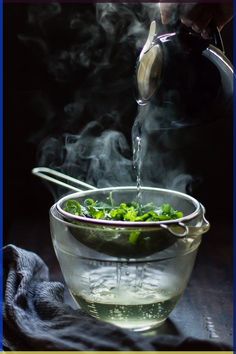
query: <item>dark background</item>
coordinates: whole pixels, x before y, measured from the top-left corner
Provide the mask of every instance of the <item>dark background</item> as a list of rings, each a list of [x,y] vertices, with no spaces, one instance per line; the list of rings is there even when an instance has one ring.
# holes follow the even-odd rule
[[[61,14],[55,15],[59,9],[53,5],[5,4],[4,26],[5,30],[5,57],[4,70],[5,74],[4,121],[4,216],[5,244],[12,243],[38,253],[49,266],[52,278],[63,280],[55,257],[50,237],[48,213],[54,199],[50,191],[41,181],[31,174],[31,170],[39,164],[42,149],[48,136],[60,138],[64,133],[79,133],[90,120],[98,121],[101,130],[112,129],[122,132],[131,145],[131,129],[138,109],[133,92],[133,79],[136,60],[140,49],[135,45],[138,34],[132,35],[121,43],[119,41],[133,19],[133,15],[148,28],[149,20],[141,5],[135,4],[120,6],[119,11],[112,20],[114,32],[111,36],[105,35],[104,30],[96,22],[96,14],[94,4],[63,4]],[[180,135],[180,140],[176,142],[176,132],[169,136],[171,142],[175,141],[178,153],[186,164],[185,172],[193,176],[192,195],[205,205],[211,229],[204,237],[194,276],[181,303],[171,319],[179,323],[185,335],[209,338],[203,317],[211,316],[220,335],[219,339],[231,343],[232,313],[232,155],[233,136],[232,132],[233,116],[229,114],[214,122],[196,127],[183,129]],[[232,62],[233,28],[231,22],[221,31],[226,54]],[[56,159],[55,165],[61,163],[61,148],[53,154],[48,156],[44,165],[50,165],[52,158]],[[110,62],[104,67],[100,65],[107,49],[109,53]],[[83,107],[73,105],[79,101]],[[114,119],[118,111],[119,119]],[[131,158],[131,153],[127,151],[127,156]]]

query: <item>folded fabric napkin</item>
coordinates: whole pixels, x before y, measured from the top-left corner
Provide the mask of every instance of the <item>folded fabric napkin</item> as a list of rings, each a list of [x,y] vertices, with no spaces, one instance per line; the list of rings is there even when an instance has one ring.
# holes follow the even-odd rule
[[[4,292],[3,325],[4,334],[3,343],[6,350],[43,351],[51,350],[58,351],[95,351],[99,350],[108,351],[132,351],[181,350],[232,350],[228,345],[190,338],[182,338],[178,336],[164,335],[153,337],[146,337],[140,334],[125,330],[110,324],[99,321],[87,315],[81,310],[74,310],[63,302],[64,287],[62,283],[49,281],[49,270],[40,257],[33,253],[19,248],[13,245],[9,245],[3,248],[4,264]]]

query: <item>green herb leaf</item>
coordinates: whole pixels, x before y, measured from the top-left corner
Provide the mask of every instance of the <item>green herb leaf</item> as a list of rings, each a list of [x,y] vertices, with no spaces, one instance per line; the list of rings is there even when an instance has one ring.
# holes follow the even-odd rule
[[[136,202],[126,203],[120,203],[119,205],[115,206],[113,198],[111,192],[108,199],[107,197],[108,203],[95,201],[94,199],[90,198],[85,199],[82,205],[77,200],[68,200],[64,209],[66,211],[70,213],[75,215],[88,217],[96,219],[113,220],[123,221],[138,222],[155,222],[169,220],[178,219],[183,217],[183,212],[176,210],[169,204],[165,203],[158,207],[154,203],[149,203],[145,205],[142,205]],[[130,238],[133,240],[134,236]]]
[[[129,242],[134,245],[136,245],[140,234],[142,232],[138,231],[132,231],[129,236]]]
[[[81,207],[80,203],[75,200],[68,200],[64,209],[66,212],[76,215],[81,215]]]

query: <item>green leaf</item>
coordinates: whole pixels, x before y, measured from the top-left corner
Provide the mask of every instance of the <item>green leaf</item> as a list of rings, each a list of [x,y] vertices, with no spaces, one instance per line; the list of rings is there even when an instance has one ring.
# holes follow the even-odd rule
[[[93,217],[96,219],[104,219],[105,215],[104,211],[100,210],[98,210],[95,212],[94,213]]]
[[[127,211],[124,217],[124,220],[127,221],[135,221],[138,213],[138,211],[133,208],[135,207],[129,207],[131,208],[127,208]]]
[[[66,211],[70,213],[75,215],[79,215],[96,219],[114,220],[136,222],[152,222],[169,220],[181,218],[183,217],[183,211],[174,210],[171,204],[165,203],[158,207],[154,203],[149,203],[145,205],[142,205],[136,202],[137,201],[126,203],[121,203],[115,207],[111,192],[108,199],[113,205],[107,203],[95,201],[94,199],[90,198],[85,199],[82,206],[78,201],[74,200],[68,200],[64,209]]]
[[[110,211],[110,215],[111,219],[118,220],[124,220],[125,210],[124,210],[120,208],[118,209],[114,209]]]
[[[87,198],[89,199],[85,199],[84,204],[85,208],[86,206],[89,207],[87,206],[92,206],[96,205],[96,202],[91,198]]]
[[[66,203],[66,205],[64,209],[65,211],[75,215],[81,215],[81,207],[80,203],[75,200],[68,200]]]
[[[183,212],[179,211],[176,211],[176,218],[182,218],[183,216]]]
[[[171,208],[170,204],[162,204],[161,207],[162,213],[165,214],[170,214],[171,212]]]
[[[141,232],[139,231],[132,231],[129,236],[129,241],[131,244],[136,245]]]

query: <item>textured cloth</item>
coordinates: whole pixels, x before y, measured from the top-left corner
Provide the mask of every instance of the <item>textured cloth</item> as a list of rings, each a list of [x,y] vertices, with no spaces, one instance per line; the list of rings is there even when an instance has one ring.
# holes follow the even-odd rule
[[[3,323],[4,334],[3,343],[6,350],[44,351],[49,350],[85,351],[108,350],[126,351],[187,350],[233,350],[228,346],[223,344],[189,338],[182,338],[178,336],[164,335],[153,337],[146,337],[128,330],[121,329],[113,325],[101,322],[87,315],[82,310],[74,310],[63,302],[64,287],[62,283],[49,281],[49,274],[47,265],[35,254],[11,245],[7,245],[3,250],[4,262],[4,294]]]

